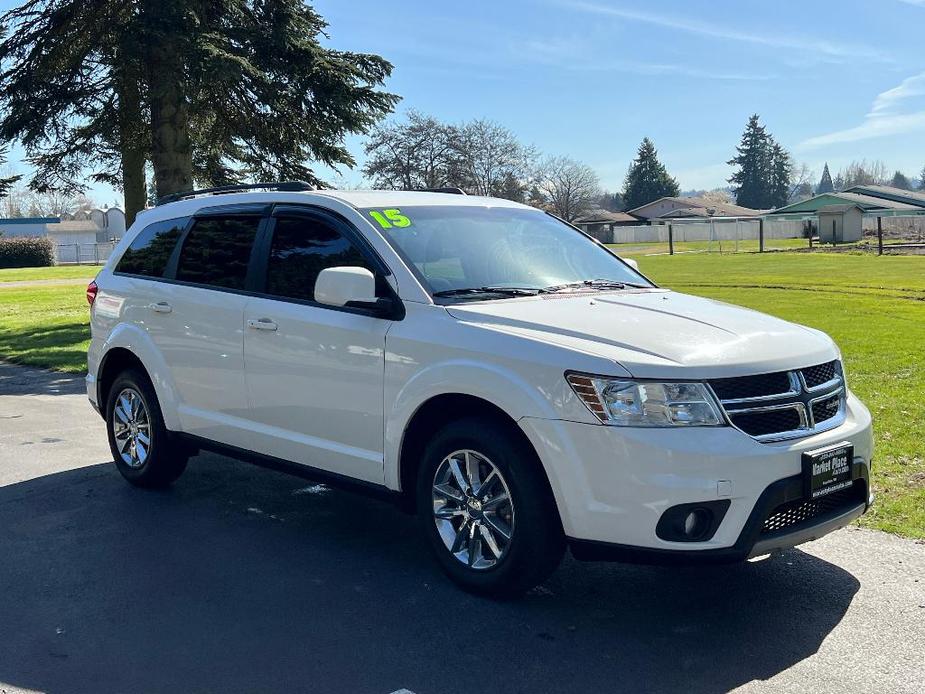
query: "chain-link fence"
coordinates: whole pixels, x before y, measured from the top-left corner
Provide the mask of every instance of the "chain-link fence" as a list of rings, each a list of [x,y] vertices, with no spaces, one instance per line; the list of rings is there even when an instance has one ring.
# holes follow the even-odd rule
[[[69,264],[102,264],[107,260],[115,246],[115,242],[104,242],[102,243],[88,243],[60,244],[55,247],[56,264],[60,265]]]

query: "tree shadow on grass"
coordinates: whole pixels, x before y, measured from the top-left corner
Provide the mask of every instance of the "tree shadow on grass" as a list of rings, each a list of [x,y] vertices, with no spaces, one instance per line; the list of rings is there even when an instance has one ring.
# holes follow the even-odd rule
[[[850,573],[811,555],[794,550],[780,560],[726,567],[684,569],[567,562],[543,587],[517,602],[496,602],[467,595],[446,582],[426,553],[414,520],[386,504],[324,488],[214,455],[200,455],[173,489],[152,493],[128,487],[109,463],[0,487],[0,611],[4,644],[0,650],[0,683],[48,692],[201,691],[311,691],[385,694],[405,687],[419,694],[467,692],[664,691],[723,692],[755,679],[767,679],[813,654],[844,615],[860,585]]]
[[[33,326],[21,328],[0,328],[0,359],[32,366],[73,371],[85,370],[86,362],[87,342],[90,336],[88,324],[76,322],[45,327]]]

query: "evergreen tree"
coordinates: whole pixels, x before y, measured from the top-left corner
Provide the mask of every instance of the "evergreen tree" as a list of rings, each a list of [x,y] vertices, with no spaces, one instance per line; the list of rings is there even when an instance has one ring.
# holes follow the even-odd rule
[[[616,192],[612,193],[606,190],[600,197],[597,203],[601,209],[612,212],[619,212],[626,209],[621,192]]]
[[[733,191],[738,205],[755,209],[761,209],[772,207],[771,176],[772,163],[771,158],[773,143],[765,128],[759,121],[759,115],[751,116],[737,148],[737,155],[726,163],[739,168],[728,181],[733,185]]]
[[[834,191],[834,186],[827,162],[826,162],[821,179],[816,189],[816,194],[822,194],[829,193]]]
[[[925,167],[923,167],[919,177],[919,190],[921,190],[925,191]]]
[[[680,194],[679,184],[667,171],[666,167],[659,161],[656,148],[651,140],[647,136],[639,146],[636,158],[631,165],[624,182],[623,203],[627,209],[633,209],[654,201],[662,197],[674,197]]]
[[[890,186],[905,190],[912,190],[913,186],[910,180],[901,172],[897,170],[891,179]]]
[[[789,153],[778,143],[771,138],[769,189],[768,208],[775,208],[782,207],[788,204],[791,193],[791,183],[793,175],[793,165]]]
[[[22,177],[22,175],[14,175],[0,179],[0,198],[8,195],[13,187]],[[7,158],[7,147],[0,146],[0,167],[6,164]]]
[[[505,173],[503,178],[493,191],[493,196],[517,202],[523,203],[527,192],[524,184],[510,171]]]
[[[194,180],[206,184],[245,179],[299,178],[321,184],[306,162],[314,160],[331,166],[355,163],[343,143],[344,135],[364,132],[393,107],[398,98],[378,90],[392,66],[379,56],[333,50],[320,44],[326,24],[303,0],[141,0],[31,0],[1,15],[0,24],[8,29],[0,47],[0,139],[20,139],[36,171],[29,185],[35,189],[79,189],[85,176],[123,188],[128,221],[145,205],[145,166],[151,162],[158,197],[191,188]]]

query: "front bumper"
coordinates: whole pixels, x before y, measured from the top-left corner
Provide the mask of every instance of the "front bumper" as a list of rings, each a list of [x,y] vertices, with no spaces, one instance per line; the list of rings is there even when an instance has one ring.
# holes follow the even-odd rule
[[[764,526],[765,520],[778,508],[803,499],[803,481],[801,475],[784,479],[770,485],[757,501],[735,544],[729,547],[697,551],[693,550],[636,547],[612,543],[599,542],[570,538],[570,548],[577,559],[599,561],[620,561],[653,564],[733,563],[765,555],[817,539],[848,524],[865,513],[873,501],[869,491],[869,468],[862,459],[854,460],[855,500],[778,531],[767,532]]]
[[[521,427],[533,444],[547,472],[567,536],[577,557],[642,561],[738,561],[820,537],[864,513],[872,500],[869,493],[870,463],[873,446],[869,411],[852,395],[848,396],[846,421],[839,427],[801,439],[774,443],[761,443],[733,428],[652,429],[628,428],[529,418],[520,419]],[[803,497],[801,453],[845,441],[854,445],[854,476],[858,485],[856,502],[779,531],[761,533],[764,521],[775,508]],[[680,504],[712,502],[728,499],[729,507],[712,537],[700,542],[674,542],[661,539],[655,530],[664,511]]]

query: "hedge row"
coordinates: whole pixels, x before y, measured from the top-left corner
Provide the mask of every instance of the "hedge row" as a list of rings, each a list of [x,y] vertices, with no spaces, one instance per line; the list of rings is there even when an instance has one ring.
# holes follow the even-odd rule
[[[0,268],[40,267],[54,265],[54,248],[51,239],[44,237],[20,237],[6,238],[0,237]]]

